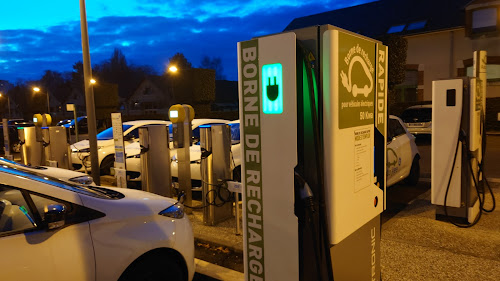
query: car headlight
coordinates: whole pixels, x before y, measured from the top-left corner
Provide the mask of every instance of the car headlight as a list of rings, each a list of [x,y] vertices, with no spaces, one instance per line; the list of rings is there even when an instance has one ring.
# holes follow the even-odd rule
[[[184,206],[180,203],[179,202],[167,208],[159,213],[159,215],[165,216],[167,217],[179,219],[184,217]]]
[[[85,185],[89,185],[93,183],[93,179],[92,177],[87,175],[84,175],[82,176],[71,178],[69,180],[76,183]]]
[[[86,149],[81,149],[79,150],[75,149],[76,151],[74,152],[85,153],[89,153],[90,152],[90,148],[84,148]]]

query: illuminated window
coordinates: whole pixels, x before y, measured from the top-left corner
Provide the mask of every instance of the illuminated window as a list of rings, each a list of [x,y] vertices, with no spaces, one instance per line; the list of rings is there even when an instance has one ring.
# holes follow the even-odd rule
[[[391,34],[389,33],[398,33],[404,30],[404,29],[406,25],[404,24],[400,25],[395,25],[391,26],[387,32],[387,33]]]
[[[486,73],[487,81],[500,81],[500,64],[487,64],[486,67]],[[472,77],[473,75],[473,68],[474,67],[470,66],[466,68],[467,74],[467,76]]]

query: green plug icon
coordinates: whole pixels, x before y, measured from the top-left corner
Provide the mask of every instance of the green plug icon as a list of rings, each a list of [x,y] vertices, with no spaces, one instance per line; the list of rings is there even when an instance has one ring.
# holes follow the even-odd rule
[[[268,80],[268,84],[266,87],[267,96],[270,101],[275,101],[278,97],[279,91],[279,87],[276,83],[276,77],[274,77],[274,84],[271,84],[271,79],[269,76]]]

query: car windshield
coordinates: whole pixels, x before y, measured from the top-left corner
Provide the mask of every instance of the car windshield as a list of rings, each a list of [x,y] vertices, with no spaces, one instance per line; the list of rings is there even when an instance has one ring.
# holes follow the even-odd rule
[[[65,181],[62,181],[53,177],[25,170],[14,169],[14,168],[7,166],[0,166],[0,172],[1,172],[17,176],[17,177],[26,178],[31,180],[40,182],[64,189],[83,194],[94,197],[105,199],[119,199],[124,198],[123,194],[119,192],[104,188],[95,186],[87,185],[86,186],[73,184]]]
[[[432,113],[432,109],[430,108],[416,108],[412,109],[409,109],[405,110],[401,116],[401,119],[406,123],[425,122],[429,122],[431,121]]]
[[[97,140],[109,140],[113,139],[113,128],[111,127],[103,131],[98,134],[97,135]],[[131,125],[123,124],[123,132],[124,132],[133,126]]]
[[[240,143],[240,123],[230,123],[229,125],[231,129],[231,140],[232,144],[235,144]]]

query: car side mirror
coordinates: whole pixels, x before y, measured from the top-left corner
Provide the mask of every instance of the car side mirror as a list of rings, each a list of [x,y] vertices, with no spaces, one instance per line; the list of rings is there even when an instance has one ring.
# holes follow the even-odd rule
[[[56,229],[61,227],[65,225],[66,210],[65,206],[61,204],[54,204],[50,205],[47,205],[44,210],[44,218],[48,229],[51,230]]]

